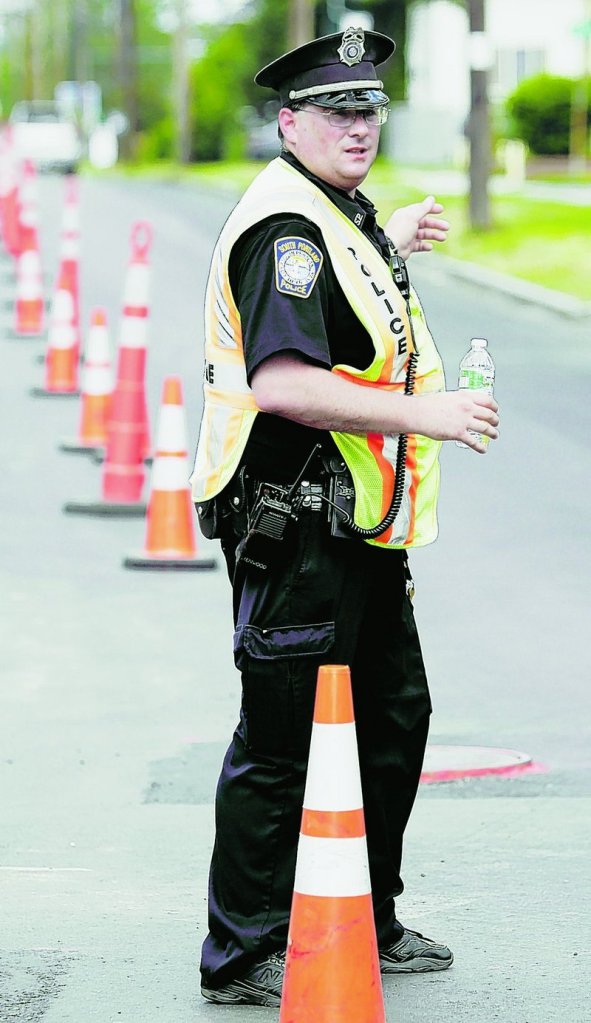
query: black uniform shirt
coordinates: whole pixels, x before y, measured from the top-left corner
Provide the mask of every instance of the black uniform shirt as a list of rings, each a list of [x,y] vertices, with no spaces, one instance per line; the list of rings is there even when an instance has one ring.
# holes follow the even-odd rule
[[[250,382],[255,371],[266,358],[279,352],[298,353],[314,364],[329,368],[342,362],[363,370],[370,364],[375,353],[370,336],[354,313],[342,290],[332,267],[320,229],[305,217],[287,213],[263,219],[242,235],[233,248],[229,266],[230,284],[241,316],[247,377]],[[291,482],[298,474],[315,444],[321,442],[325,450],[335,451],[331,435],[282,417],[261,413],[256,418],[243,459],[255,477],[272,481]],[[300,238],[310,243],[324,258],[308,296],[304,298],[277,290],[275,242],[286,238]],[[345,191],[332,187],[309,171],[290,153],[281,156],[314,184],[365,234],[387,262],[389,258],[388,242],[383,231],[376,223],[374,205],[357,190],[353,199]]]

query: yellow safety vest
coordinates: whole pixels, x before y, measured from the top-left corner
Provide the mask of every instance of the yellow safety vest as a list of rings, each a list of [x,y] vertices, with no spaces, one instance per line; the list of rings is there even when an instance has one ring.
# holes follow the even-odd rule
[[[347,300],[372,339],[376,356],[365,371],[342,364],[333,366],[331,371],[361,386],[379,387],[403,393],[409,357],[416,347],[418,354],[414,391],[416,395],[445,390],[442,362],[429,331],[417,296],[412,288],[410,302],[414,336],[408,320],[406,305],[391,276],[389,267],[365,235],[312,182],[279,157],[257,176],[229,217],[215,246],[206,292],[204,406],[194,470],[191,479],[194,501],[210,500],[226,486],[238,466],[259,408],[247,383],[240,315],[230,288],[228,265],[233,245],[251,226],[275,214],[301,214],[320,228],[331,263]],[[408,436],[402,504],[393,525],[370,544],[394,548],[420,547],[436,539],[440,442],[414,434]],[[399,436],[371,433],[360,435],[336,432],[331,434],[353,478],[355,489],[355,523],[369,529],[381,521],[392,501]]]

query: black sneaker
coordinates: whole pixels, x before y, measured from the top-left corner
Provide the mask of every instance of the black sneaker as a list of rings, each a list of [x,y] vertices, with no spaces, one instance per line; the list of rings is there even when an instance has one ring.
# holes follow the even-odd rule
[[[201,985],[201,993],[206,1000],[219,1004],[248,1004],[271,1007],[280,1007],[286,952],[272,952],[265,959],[255,964],[240,977],[218,988],[211,988]]]
[[[454,957],[449,948],[430,939],[417,932],[405,928],[403,935],[399,940],[388,947],[379,951],[381,974],[417,973],[445,970],[452,965]]]

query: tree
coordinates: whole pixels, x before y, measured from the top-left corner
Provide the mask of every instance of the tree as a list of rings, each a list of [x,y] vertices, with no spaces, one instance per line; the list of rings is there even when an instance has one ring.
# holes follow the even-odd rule
[[[118,51],[118,78],[123,110],[127,118],[128,124],[128,131],[122,136],[121,151],[123,156],[129,158],[135,156],[136,136],[138,125],[138,94],[136,13],[134,0],[119,0]]]
[[[491,144],[490,121],[488,98],[488,68],[487,43],[485,33],[485,0],[468,0],[468,8],[472,58],[470,72],[470,82],[471,100],[468,124],[468,135],[470,147],[470,170],[469,213],[471,226],[480,229],[490,227],[490,208],[488,192],[488,184],[491,162]]]
[[[240,157],[244,134],[244,111],[255,107],[262,111],[266,103],[272,100],[272,93],[266,95],[254,82],[254,76],[259,68],[272,60],[287,47],[288,15],[289,0],[261,0],[251,8],[249,20],[224,26],[202,26],[202,33],[208,43],[205,54],[192,70],[193,122],[197,127],[193,132],[191,155],[194,160],[217,160],[229,155]]]

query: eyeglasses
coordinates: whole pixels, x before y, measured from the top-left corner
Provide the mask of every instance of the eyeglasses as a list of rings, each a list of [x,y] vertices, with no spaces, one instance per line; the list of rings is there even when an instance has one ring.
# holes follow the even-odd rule
[[[362,116],[367,125],[373,126],[382,125],[387,121],[389,113],[389,108],[385,106],[362,109],[345,109],[341,110],[335,109],[322,110],[318,109],[300,108],[299,112],[315,114],[326,117],[331,126],[343,129],[351,127],[355,122],[358,116]]]

